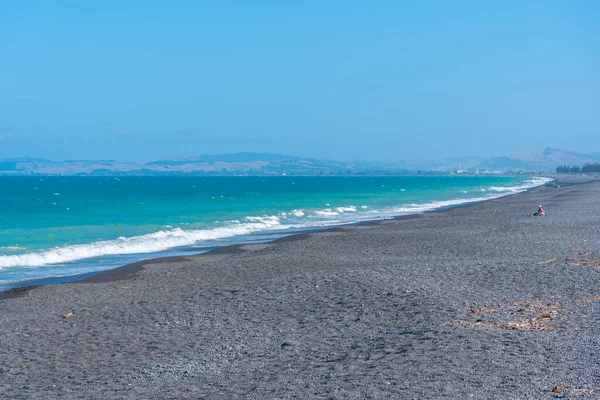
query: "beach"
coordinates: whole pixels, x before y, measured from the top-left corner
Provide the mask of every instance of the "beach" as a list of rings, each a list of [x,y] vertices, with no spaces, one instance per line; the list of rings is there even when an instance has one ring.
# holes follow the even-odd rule
[[[439,211],[285,237],[274,242],[223,247],[201,255],[149,260],[98,274],[84,281],[19,289],[0,294],[0,398],[15,399],[59,398],[102,399],[106,398],[315,399],[463,399],[541,399],[572,396],[595,397],[600,393],[600,313],[600,180],[594,179],[571,186],[536,188],[523,193]],[[532,217],[539,203],[545,206],[547,217]]]

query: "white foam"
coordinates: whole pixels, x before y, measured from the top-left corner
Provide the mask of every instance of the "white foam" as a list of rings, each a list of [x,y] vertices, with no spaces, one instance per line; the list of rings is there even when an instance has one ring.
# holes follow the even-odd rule
[[[278,217],[276,216],[249,216],[244,218],[244,220],[256,223],[268,225],[279,225],[280,221]]]
[[[421,213],[447,207],[460,205],[475,202],[486,200],[490,199],[490,197],[476,197],[478,198],[460,199],[456,199],[444,201],[436,201],[428,203],[420,204],[410,204],[399,207],[394,207],[392,210],[395,215],[400,214],[412,214]]]
[[[334,210],[339,213],[350,212],[356,212],[357,210],[355,206],[351,206],[347,207],[338,207]]]
[[[335,216],[339,215],[339,212],[333,211],[333,210],[329,208],[327,209],[314,211],[316,215],[325,216]]]
[[[409,214],[420,213],[437,209],[465,204],[493,199],[524,191],[531,188],[542,185],[552,180],[549,178],[532,178],[534,179],[524,181],[523,185],[511,187],[495,187],[498,189],[502,188],[507,190],[495,190],[502,193],[483,197],[476,197],[464,199],[455,199],[444,201],[438,201],[422,204],[411,204],[393,208],[394,213]]]
[[[91,243],[58,247],[49,250],[16,255],[6,255],[0,256],[0,269],[12,267],[35,267],[67,262],[108,255],[117,255],[151,253],[193,244],[197,242],[224,238],[241,235],[246,235],[254,232],[278,228],[280,224],[279,219],[273,215],[263,217],[247,217],[246,219],[251,222],[203,230],[193,230],[185,231],[179,228],[157,232],[146,235],[131,237],[120,237],[115,240],[100,241]]]
[[[517,188],[509,187],[499,187],[493,186],[488,188],[489,191],[500,192],[517,192],[518,190]]]
[[[548,182],[553,180],[550,178],[539,177],[535,177],[524,181],[522,185],[505,187],[506,186],[493,186],[487,189],[490,191],[499,192],[517,193],[521,192],[534,187],[543,185]]]
[[[224,226],[207,229],[183,230],[179,228],[164,230],[145,235],[130,237],[120,237],[114,240],[99,241],[87,244],[69,245],[42,251],[8,255],[0,255],[0,269],[15,267],[34,267],[65,263],[85,259],[109,255],[118,255],[152,253],[195,244],[199,242],[214,240],[249,234],[260,231],[335,225],[354,222],[392,217],[398,215],[420,213],[440,208],[481,201],[504,196],[544,184],[552,179],[546,178],[535,178],[525,181],[521,186],[505,187],[498,186],[488,189],[497,193],[480,197],[436,201],[423,204],[408,204],[376,210],[368,210],[366,204],[360,207],[363,211],[359,212],[355,206],[348,206],[315,210],[301,210],[295,209],[277,216],[248,216],[240,220],[230,221]],[[24,249],[17,246],[11,246],[0,249],[11,252]],[[289,219],[292,215],[297,218],[308,217],[303,220]],[[287,221],[282,225],[282,219]]]
[[[17,245],[11,245],[9,246],[3,246],[5,247],[0,246],[0,251],[16,251],[23,250],[24,248]]]

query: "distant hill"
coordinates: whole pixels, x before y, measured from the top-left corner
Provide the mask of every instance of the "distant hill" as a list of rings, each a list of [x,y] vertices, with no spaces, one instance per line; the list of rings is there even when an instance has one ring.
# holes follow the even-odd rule
[[[528,154],[506,155],[488,158],[474,157],[406,160],[390,160],[379,164],[381,168],[391,171],[406,170],[415,171],[417,170],[447,172],[459,170],[474,172],[502,173],[507,172],[554,172],[558,165],[581,165],[600,161],[600,153],[585,154],[557,148],[548,147],[538,154]]]
[[[600,154],[596,153],[591,154],[587,154],[570,151],[566,149],[561,149],[548,147],[539,154],[534,154],[514,155],[499,157],[494,157],[479,164],[475,167],[481,170],[518,171],[520,170],[527,171],[554,171],[557,166],[565,164],[570,165],[582,165],[586,163],[600,162]]]
[[[429,159],[409,159],[387,160],[378,164],[383,168],[387,170],[396,172],[401,171],[426,171],[449,172],[459,169],[473,169],[480,163],[485,160],[485,158],[479,157],[467,157],[463,158],[451,158]]]
[[[214,155],[203,155],[196,157],[158,160],[145,163],[135,163],[119,162],[111,160],[71,160],[59,162],[42,159],[21,158],[17,159],[0,159],[0,174],[37,174],[60,175],[171,175],[175,174],[196,175],[329,175],[388,174],[389,170],[375,163],[363,162],[345,162],[267,153],[255,153],[243,152],[230,154]]]
[[[417,171],[444,173],[457,171],[500,173],[509,172],[552,172],[560,165],[582,165],[586,163],[600,162],[600,153],[585,154],[557,148],[548,147],[539,154],[505,155],[486,159],[477,157],[416,160],[388,160],[381,162],[361,161],[347,162],[300,157],[268,153],[253,153],[247,152],[216,155],[201,155],[196,157],[158,160],[145,163],[133,163],[110,160],[68,160],[59,162],[50,160],[24,157],[0,159],[0,174],[6,175],[25,174],[69,175],[266,175],[379,175],[413,173]]]
[[[147,163],[147,165],[180,165],[200,163],[212,163],[216,162],[239,163],[255,162],[260,161],[265,161],[269,162],[286,160],[287,161],[296,161],[301,159],[298,157],[278,154],[266,153],[259,153],[239,152],[241,153],[236,153],[216,155],[202,155],[196,158],[192,158],[169,160],[160,160]]]

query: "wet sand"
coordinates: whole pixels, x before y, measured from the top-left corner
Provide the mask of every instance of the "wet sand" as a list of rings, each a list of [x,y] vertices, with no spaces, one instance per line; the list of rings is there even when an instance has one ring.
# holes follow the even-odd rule
[[[596,398],[600,390],[600,180],[559,188],[543,187],[509,197],[421,215],[288,237],[271,243],[231,246],[198,256],[146,261],[97,275],[85,281],[20,289],[0,296],[0,399],[77,398],[86,399],[131,398],[166,399],[193,398],[435,399],[497,399]],[[545,205],[547,217],[532,217],[538,203]]]

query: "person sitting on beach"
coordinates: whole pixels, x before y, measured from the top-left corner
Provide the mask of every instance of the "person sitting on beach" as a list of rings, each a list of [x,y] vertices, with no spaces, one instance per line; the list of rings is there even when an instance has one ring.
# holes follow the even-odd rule
[[[542,206],[543,205],[539,205],[538,207],[538,211],[532,215],[536,216],[545,216],[545,211]]]

